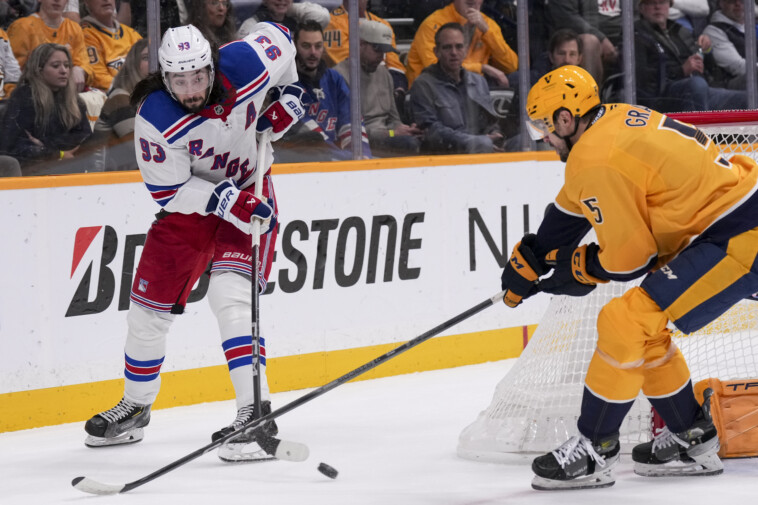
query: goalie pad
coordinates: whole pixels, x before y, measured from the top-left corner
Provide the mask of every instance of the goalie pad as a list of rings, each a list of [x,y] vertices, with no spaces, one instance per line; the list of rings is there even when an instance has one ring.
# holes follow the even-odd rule
[[[703,398],[703,391],[710,387],[713,391],[711,398],[711,411],[714,423],[717,429],[721,446],[718,455],[722,458],[749,457],[758,456],[758,378],[723,381],[713,378],[709,378],[698,382],[694,387],[695,395],[700,403]]]

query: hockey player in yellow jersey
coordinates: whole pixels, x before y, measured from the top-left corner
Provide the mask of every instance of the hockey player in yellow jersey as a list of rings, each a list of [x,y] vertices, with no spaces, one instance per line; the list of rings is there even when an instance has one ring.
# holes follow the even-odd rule
[[[117,22],[115,0],[85,0],[88,14],[81,22],[84,38],[93,76],[90,85],[105,92],[109,90],[113,79],[123,64],[130,49],[136,41],[142,38],[133,28]]]
[[[586,376],[577,436],[533,461],[533,488],[544,490],[611,486],[614,482],[612,469],[619,460],[619,426],[641,389],[667,424],[650,442],[636,446],[632,454],[636,473],[643,475],[718,475],[724,469],[717,455],[719,440],[710,415],[708,393],[702,405],[696,401],[687,364],[671,338],[670,323],[686,334],[703,327],[740,300],[758,292],[758,166],[752,159],[737,155],[727,160],[709,137],[696,128],[641,106],[600,103],[596,83],[584,69],[566,65],[543,76],[532,88],[527,98],[528,126],[534,138],[546,140],[566,163],[564,184],[535,235],[527,234],[515,248],[502,276],[505,303],[512,307],[539,291],[576,296],[588,294],[600,283],[645,277],[641,285],[610,301],[597,316],[598,342]],[[590,227],[596,232],[596,243],[577,245]]]

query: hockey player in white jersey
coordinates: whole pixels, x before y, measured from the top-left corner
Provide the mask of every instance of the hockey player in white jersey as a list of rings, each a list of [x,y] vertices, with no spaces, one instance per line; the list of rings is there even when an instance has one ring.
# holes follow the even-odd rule
[[[164,35],[159,52],[160,70],[139,83],[132,95],[132,104],[138,107],[134,135],[138,164],[146,187],[161,209],[149,230],[132,287],[125,352],[125,390],[122,400],[114,407],[91,418],[85,425],[86,445],[93,447],[130,443],[141,440],[160,386],[160,369],[164,360],[167,334],[174,317],[182,313],[192,287],[211,262],[208,300],[219,325],[222,346],[236,395],[237,416],[232,424],[212,434],[214,441],[252,418],[254,401],[251,323],[251,275],[256,275],[258,288],[263,292],[273,259],[278,209],[269,166],[256,167],[256,149],[271,149],[270,145],[256,146],[256,134],[270,129],[270,139],[276,140],[303,115],[300,87],[290,85],[297,80],[294,49],[288,29],[275,23],[259,23],[247,37],[221,47],[216,54],[197,28],[191,25],[169,29]],[[260,269],[253,273],[251,251],[253,219],[261,220]],[[261,337],[261,399],[263,415],[270,413],[270,399],[265,373],[265,341]],[[265,170],[261,201],[254,196],[255,170]],[[272,421],[263,426],[268,435],[276,435],[276,425]],[[273,87],[271,104],[262,111],[267,94]]]

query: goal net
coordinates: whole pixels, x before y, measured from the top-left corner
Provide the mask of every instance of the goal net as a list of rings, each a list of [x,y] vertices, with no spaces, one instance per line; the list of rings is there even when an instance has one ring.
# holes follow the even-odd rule
[[[491,403],[459,436],[458,454],[465,458],[486,461],[499,461],[512,452],[549,452],[577,433],[576,423],[579,416],[585,375],[597,341],[596,322],[600,309],[609,301],[641,282],[640,278],[629,283],[613,282],[600,285],[589,295],[581,298],[562,296],[553,297],[535,333],[517,361],[497,386]],[[682,351],[690,367],[693,383],[711,377],[723,380],[753,377],[758,373],[758,303],[746,300],[736,305],[714,322],[692,334],[674,333],[673,340]],[[758,113],[742,111],[728,112],[671,114],[675,119],[695,125],[709,135],[726,155],[744,154],[758,160]],[[641,394],[623,422],[621,429],[622,448],[629,452],[635,444],[651,440],[651,404]]]

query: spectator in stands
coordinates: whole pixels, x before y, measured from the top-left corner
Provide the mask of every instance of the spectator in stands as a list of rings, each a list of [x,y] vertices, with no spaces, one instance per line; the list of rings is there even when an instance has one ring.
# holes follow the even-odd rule
[[[710,13],[710,6],[708,0],[674,0],[669,12],[668,19],[683,25],[686,28],[697,35],[701,34],[708,21]]]
[[[361,108],[372,152],[376,156],[380,151],[384,155],[415,154],[419,151],[421,131],[415,124],[407,125],[402,123],[395,103],[392,78],[386,66],[381,64],[385,61],[385,54],[396,51],[392,45],[393,31],[382,22],[360,19]],[[334,67],[349,84],[349,57]]]
[[[137,83],[148,75],[148,44],[147,39],[140,39],[132,47],[126,57],[123,65],[114,79],[106,101],[96,122],[91,140],[87,143],[101,146],[97,160],[98,166],[95,170],[125,170],[138,169],[133,142],[134,120],[136,109],[130,105],[130,95]]]
[[[12,22],[19,18],[30,15],[36,11],[37,7],[37,0],[0,0],[0,28],[6,30]]]
[[[54,43],[63,45],[70,48],[73,64],[71,71],[71,76],[78,92],[82,91],[92,76],[92,72],[81,27],[71,20],[62,16],[65,0],[40,0],[39,12],[14,21],[8,29],[8,33],[13,50],[19,65],[24,69],[27,59],[34,48],[43,43]]]
[[[498,128],[488,86],[484,77],[463,67],[466,51],[464,28],[458,23],[448,23],[441,26],[435,35],[434,52],[438,61],[429,66],[415,79],[411,89],[411,104],[414,118],[424,133],[423,149],[435,152],[484,153],[502,150],[500,143],[503,137]]]
[[[74,67],[71,55],[66,47],[58,44],[44,43],[33,49],[23,70],[20,84],[12,94],[3,120],[2,135],[0,139],[0,151],[18,159],[26,176],[31,165],[43,160],[50,160],[56,163],[60,160],[72,158],[82,142],[90,135],[91,131],[84,104],[78,97],[71,74]],[[55,172],[54,164],[47,164],[46,171]]]
[[[326,60],[332,67],[348,57],[349,52],[348,41],[349,36],[348,19],[348,0],[343,0],[343,5],[332,11],[330,23],[324,31],[326,50]],[[385,63],[393,78],[396,99],[401,103],[408,89],[409,81],[406,75],[406,69],[396,52],[391,52],[386,55]],[[368,0],[358,0],[359,18],[380,22],[391,28],[391,24],[367,10]],[[392,47],[396,49],[395,35],[392,31]]]
[[[251,32],[256,23],[263,21],[272,21],[284,25],[294,34],[297,28],[298,24],[309,20],[317,22],[322,28],[326,28],[330,21],[330,15],[328,10],[317,3],[309,2],[305,2],[293,3],[292,0],[264,0],[254,15],[244,21],[238,31],[238,37],[242,38]]]
[[[410,84],[425,69],[437,61],[436,41],[438,28],[448,23],[458,23],[464,27],[464,57],[463,66],[466,70],[487,76],[499,87],[509,87],[509,81],[506,75],[518,69],[518,58],[515,52],[506,44],[499,26],[491,19],[480,12],[482,0],[454,0],[449,5],[434,12],[423,21],[415,35],[408,55],[407,74]]]
[[[605,73],[605,67],[615,65],[618,60],[618,51],[616,45],[620,43],[621,35],[621,26],[620,5],[616,6],[603,1],[593,0],[564,0],[547,2],[546,13],[553,30],[568,28],[578,33],[582,41],[584,51],[583,66],[595,79],[600,86],[603,82]],[[603,16],[599,15],[602,3]],[[611,39],[608,35],[613,35],[616,39]]]
[[[122,0],[118,12],[118,19],[120,23],[133,27],[142,37],[147,37],[147,0]],[[165,32],[168,28],[180,26],[186,22],[186,5],[183,0],[159,0],[160,16],[159,22],[161,32]],[[179,6],[180,1],[182,7]]]
[[[541,77],[552,70],[567,65],[572,65],[581,66],[583,59],[583,47],[582,38],[573,30],[564,28],[554,32],[548,43],[548,50],[542,54],[538,56],[531,68],[530,78],[532,86]]]
[[[745,13],[743,0],[719,0],[719,9],[712,15],[710,23],[704,30],[703,34],[711,38],[713,50],[712,54],[718,69],[719,84],[730,89],[746,89],[745,35]]]
[[[711,39],[706,35],[701,35],[696,42],[691,32],[682,25],[667,19],[671,0],[639,0],[640,19],[635,23],[635,43],[636,73],[638,102],[663,112],[690,110],[708,110],[745,109],[747,100],[745,91],[711,87],[706,80],[706,69],[702,54],[711,51]]]
[[[290,143],[308,147],[307,159],[352,159],[351,136],[350,93],[348,85],[339,73],[333,69],[328,68],[323,58],[324,51],[323,30],[319,24],[313,21],[305,21],[298,29],[294,38],[297,53],[296,58],[299,80],[296,84],[305,89],[303,100],[306,110],[305,117],[285,135],[284,139]],[[365,128],[362,127],[362,152],[364,157],[369,158],[371,154]]]
[[[117,21],[116,16],[116,0],[84,0],[88,14],[84,18],[81,23],[93,76],[90,85],[103,91],[108,91],[115,76],[123,64],[127,54],[136,41],[142,38],[134,29]]]
[[[2,116],[3,105],[18,82],[21,74],[20,67],[13,53],[11,45],[7,34],[4,30],[0,28],[0,116]]]
[[[188,19],[187,24],[192,24],[201,31],[204,36],[210,43],[212,47],[217,48],[225,44],[237,39],[236,28],[236,19],[233,6],[230,0],[186,0],[186,4],[188,11]]]

